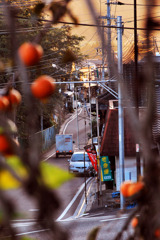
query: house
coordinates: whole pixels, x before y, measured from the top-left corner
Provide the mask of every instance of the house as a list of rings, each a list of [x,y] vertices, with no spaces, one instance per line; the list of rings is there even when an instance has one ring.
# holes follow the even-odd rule
[[[105,114],[105,122],[102,128],[102,137],[100,153],[101,156],[109,156],[110,161],[115,184],[116,190],[120,190],[120,182],[119,159],[119,142],[118,119],[118,100],[117,103],[117,107],[114,100],[110,98],[106,99],[106,104],[108,104],[108,108]],[[129,119],[127,113],[127,109],[124,109],[124,164],[125,180],[130,179],[137,182],[137,174],[136,151],[136,142],[134,132],[130,125]],[[151,147],[153,153],[160,154],[159,145],[160,147],[160,116],[159,118],[160,110],[160,103],[159,99],[160,93],[160,56],[153,56],[154,68],[155,86],[154,99],[156,104],[155,109],[153,114],[152,131],[152,140]],[[123,75],[124,83],[127,87],[127,91],[132,107],[136,106],[135,105],[135,100],[137,92],[137,87],[135,83],[135,77],[134,73],[135,67],[134,62],[131,62],[131,64],[123,64]],[[147,102],[148,98],[145,83],[139,90],[139,97],[138,101],[139,111],[139,119],[144,116],[145,106],[147,106]],[[143,63],[144,59],[138,64],[139,76],[142,85],[142,79],[144,79],[145,73],[144,75],[145,69]],[[143,176],[143,159],[140,159],[141,163],[141,173]],[[116,85],[111,88],[117,92]]]
[[[109,106],[108,110],[106,114],[105,125],[104,132],[102,137],[100,153],[101,156],[109,156],[112,171],[112,175],[114,179],[114,183],[117,191],[120,189],[120,177],[119,156],[119,140],[118,121],[118,101],[114,99],[114,102],[117,102],[116,107],[114,107],[113,103],[113,99],[109,101]],[[124,166],[125,180],[128,180],[137,181],[137,175],[136,154],[136,143],[134,133],[129,123],[129,120],[127,114],[127,112],[124,108]],[[141,174],[143,171],[143,163],[141,158]],[[143,111],[143,107],[142,109],[139,111]]]

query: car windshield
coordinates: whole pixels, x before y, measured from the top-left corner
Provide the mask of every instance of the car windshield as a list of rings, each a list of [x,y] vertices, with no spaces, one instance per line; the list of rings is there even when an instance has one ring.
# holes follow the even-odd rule
[[[72,161],[84,161],[84,154],[83,153],[81,154],[73,154],[71,160]],[[88,156],[89,155],[85,154],[85,161],[89,162],[90,161]]]

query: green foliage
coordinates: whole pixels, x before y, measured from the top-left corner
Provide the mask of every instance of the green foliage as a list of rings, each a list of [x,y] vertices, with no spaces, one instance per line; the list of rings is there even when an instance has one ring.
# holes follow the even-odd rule
[[[3,90],[13,87],[20,91],[22,98],[22,103],[17,107],[10,104],[6,111],[0,114],[0,132],[5,131],[9,146],[9,152],[0,154],[0,181],[1,201],[2,215],[1,233],[2,239],[7,235],[14,239],[18,236],[19,229],[14,230],[12,224],[11,220],[15,219],[17,211],[12,198],[11,200],[3,190],[12,190],[20,187],[31,199],[36,201],[39,210],[37,215],[36,224],[42,228],[49,228],[51,233],[50,237],[59,236],[60,229],[58,228],[53,220],[53,215],[60,206],[60,202],[53,189],[57,188],[74,177],[68,172],[50,164],[41,161],[41,155],[39,147],[41,140],[34,133],[40,130],[40,122],[43,116],[45,128],[53,124],[53,113],[61,116],[64,111],[63,106],[63,98],[59,91],[59,87],[57,87],[55,92],[46,103],[38,101],[31,93],[30,85],[38,76],[43,74],[52,76],[58,81],[70,79],[73,57],[76,56],[76,61],[81,61],[82,57],[80,51],[79,44],[83,39],[76,36],[72,36],[68,27],[55,28],[47,24],[44,26],[43,21],[38,21],[36,14],[41,14],[43,9],[43,5],[35,7],[33,12],[29,6],[31,2],[21,1],[5,0],[0,9],[0,13],[7,13],[0,20],[0,27],[1,31],[0,40],[0,48],[1,52],[0,65],[0,73],[1,89],[1,95],[9,92]],[[22,43],[28,41],[41,44],[44,54],[39,64],[31,67],[25,67],[19,60],[17,54],[17,50]],[[13,137],[18,134],[21,139],[26,141],[26,145],[19,145],[15,143]],[[72,58],[63,63],[62,59],[69,48]],[[68,3],[66,0],[65,5],[66,12],[76,23],[76,19],[71,13],[68,13]],[[59,8],[58,15],[54,12],[58,21],[61,17],[64,8]],[[13,119],[18,129],[14,129],[13,124],[10,124],[10,129],[8,129],[8,120]],[[14,154],[10,151],[14,147],[16,156],[6,156],[6,154]],[[29,240],[32,238],[23,237],[22,240]],[[56,64],[56,68],[51,67],[53,63]],[[6,4],[12,2],[12,6]],[[30,142],[30,136],[34,138]],[[1,210],[0,212],[0,221],[1,219]],[[67,239],[65,234],[63,238]]]
[[[21,186],[21,181],[17,180],[19,178],[24,181],[24,180],[28,178],[28,174],[27,171],[26,166],[23,165],[21,159],[17,156],[11,156],[6,158],[6,162],[11,168],[17,176],[18,178],[14,178],[16,177],[7,169],[1,169],[0,172],[0,189],[6,190],[19,188]],[[45,184],[47,186],[50,188],[57,188],[67,181],[71,180],[73,177],[73,175],[62,169],[56,166],[50,164],[46,162],[41,162],[40,165],[40,170],[42,178],[42,180]]]
[[[25,167],[22,163],[21,159],[17,156],[16,155],[13,155],[6,157],[6,161],[9,166],[12,167],[13,170],[22,177],[27,176],[27,172]]]
[[[40,164],[40,168],[43,180],[48,187],[53,188],[57,188],[61,186],[61,185],[67,181],[71,180],[74,177],[68,171],[64,171],[64,170],[54,165],[52,165],[46,162],[41,162]]]
[[[88,235],[87,240],[96,240],[98,233],[100,229],[100,227],[96,227],[95,229],[94,227]]]
[[[21,240],[34,240],[36,238],[32,238],[28,236],[24,236],[19,239]]]
[[[53,28],[48,31],[42,40],[41,44],[44,50],[44,55],[39,65],[34,68],[29,69],[30,81],[32,81],[41,74],[47,74],[57,78],[57,76],[59,81],[63,81],[65,76],[65,82],[70,76],[70,72],[72,67],[71,63],[67,65],[62,63],[62,58],[66,52],[69,46],[71,48],[73,53],[76,54],[77,61],[81,61],[82,57],[80,53],[80,49],[79,45],[83,38],[84,37],[79,37],[75,35],[71,36],[68,41],[68,32],[69,28],[64,26],[61,28]],[[56,84],[56,90],[53,96],[50,97],[49,101],[45,104],[41,104],[37,102],[38,107],[39,111],[39,122],[37,122],[37,127],[36,131],[41,131],[40,121],[41,123],[41,114],[43,114],[43,129],[53,126],[53,114],[56,114],[58,108],[59,115],[63,115],[64,110],[63,107],[63,96],[59,92],[59,86]],[[20,138],[25,139],[29,134],[29,132],[25,132],[25,125],[24,123],[26,114],[25,114],[27,105],[26,107],[23,103],[18,109],[17,114],[17,123],[19,131]],[[55,70],[52,66],[53,62],[57,67]],[[32,35],[30,32],[29,35],[27,34],[27,41],[30,34]],[[25,39],[21,39],[22,43]],[[64,88],[64,84],[60,87]],[[42,108],[42,111],[39,109]],[[29,39],[32,39],[33,37]]]
[[[0,189],[7,190],[9,189],[13,189],[17,188],[21,186],[21,182],[17,179],[11,173],[8,169],[1,169],[0,172]],[[27,177],[27,171],[25,167],[22,163],[19,157],[14,155],[6,158],[6,162],[17,175],[21,180],[21,178],[23,179]]]
[[[0,224],[2,222],[4,215],[3,216],[3,212],[0,208]]]
[[[41,74],[45,74],[50,75],[60,81],[69,79],[72,66],[72,63],[67,61],[63,62],[62,59],[69,59],[66,56],[67,51],[70,51],[70,59],[75,60],[79,62],[84,58],[80,52],[80,42],[85,38],[74,35],[71,34],[71,28],[67,26],[63,26],[60,28],[51,26],[45,33],[40,43],[44,51],[44,55],[40,63],[33,67],[27,68],[27,73],[29,78],[29,82],[31,82]],[[39,3],[33,6],[33,8],[26,7],[19,5],[18,1],[14,1],[10,1],[14,6],[17,4],[19,10],[18,11],[16,22],[16,29],[12,29],[18,32],[16,32],[15,40],[17,48],[21,44],[26,41],[34,41],[38,35],[40,31],[42,31],[44,23],[40,21],[36,21],[36,18],[33,18],[35,14],[38,15],[41,13],[45,5],[39,1]],[[10,55],[12,40],[7,32],[4,19],[0,19],[0,29],[4,31],[4,36],[2,33],[0,36],[1,61],[3,61],[8,70],[0,73],[0,79],[1,83],[5,83],[14,79],[13,73],[12,64],[13,63],[14,68],[17,68],[13,62]],[[40,117],[43,111],[43,123],[44,128],[52,127],[53,119],[52,117],[60,108],[63,113],[63,98],[59,92],[59,86],[56,84],[56,91],[54,95],[50,98],[50,101],[42,106],[41,104],[37,103],[39,105],[38,109],[43,108],[43,110],[38,112],[39,116],[39,122],[37,122],[37,127],[36,131],[40,131],[41,128],[40,125],[41,120]],[[26,107],[23,101],[21,105],[18,109],[16,118],[19,132],[19,137],[23,139],[27,138],[31,134],[25,130],[25,121],[26,111],[27,105]],[[15,87],[20,90],[20,83],[23,81],[17,77],[14,81],[15,81]],[[53,68],[52,63],[56,64],[57,68]],[[25,32],[27,34],[21,34]],[[63,88],[65,86],[61,86]]]

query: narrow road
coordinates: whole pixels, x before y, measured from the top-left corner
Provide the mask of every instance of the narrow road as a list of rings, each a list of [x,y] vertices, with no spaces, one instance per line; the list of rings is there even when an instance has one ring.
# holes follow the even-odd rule
[[[60,227],[66,231],[66,234],[69,234],[69,240],[78,240],[87,239],[89,232],[93,230],[96,226],[100,229],[96,240],[101,240],[105,239],[109,240],[113,240],[118,232],[121,231],[121,227],[126,222],[127,214],[120,215],[115,212],[108,212],[106,208],[106,210],[99,208],[94,211],[85,213],[83,209],[86,200],[84,197],[84,184],[87,184],[87,192],[86,196],[89,197],[91,184],[95,179],[88,178],[86,183],[83,177],[77,177],[72,180],[63,184],[60,188],[56,190],[56,193],[59,198],[61,203],[61,207],[57,211],[55,215],[55,221]],[[43,229],[38,226],[35,226],[35,221],[34,217],[39,209],[36,208],[36,204],[33,200],[29,199],[21,189],[17,189],[9,192],[10,196],[14,198],[21,211],[25,213],[25,219],[20,219],[16,221],[13,221],[13,225],[16,230],[17,228],[19,232],[17,236],[29,235],[29,237],[38,239],[42,240],[47,239],[48,234],[50,233],[50,229]],[[77,135],[77,128],[76,126],[77,120],[74,114],[66,124],[65,124],[63,129],[64,133],[72,133],[74,137],[75,142],[75,150],[82,144],[84,145],[84,138],[90,130],[89,120],[84,117],[84,108],[79,111],[79,135]],[[42,161],[47,161],[60,167],[68,171],[68,163],[67,158],[61,157],[57,159],[55,157],[55,150],[54,147]],[[85,130],[84,118],[87,121]],[[123,239],[127,239],[127,232]],[[133,231],[129,226],[129,232]],[[78,143],[77,138],[79,141],[79,145],[78,147]]]
[[[90,184],[91,178],[85,180],[84,177],[76,177],[70,181],[65,183],[58,190],[54,190],[56,194],[60,200],[61,206],[55,214],[55,218],[59,222],[69,218],[73,216],[76,217],[80,215],[83,211],[84,202],[82,198],[84,194],[84,189],[85,185]],[[35,201],[27,196],[23,189],[17,189],[15,190],[7,191],[7,195],[12,198],[15,203],[17,207],[17,211],[22,213],[24,216],[23,220],[21,217],[16,221],[13,222],[13,226],[18,229],[22,235],[26,233],[26,227],[33,231],[33,227],[35,220],[37,214],[39,210]],[[73,139],[75,142],[74,148],[80,148],[80,143],[83,149],[85,143],[83,139],[87,137],[86,133],[91,129],[85,115],[85,109],[81,108],[65,123],[62,130],[64,135],[66,133],[73,134]],[[43,157],[43,161],[47,161],[58,166],[59,167],[64,169],[68,172],[68,161],[67,161],[69,157],[64,158],[64,157],[55,158],[55,148],[53,147],[52,151],[51,151]],[[39,230],[42,232],[42,229],[36,229],[35,232],[37,234]],[[79,131],[77,136],[77,123],[78,124]],[[84,122],[84,118],[87,123],[85,126]],[[78,115],[78,121],[76,120]],[[79,140],[79,146],[77,140]],[[87,187],[85,191],[88,191]]]

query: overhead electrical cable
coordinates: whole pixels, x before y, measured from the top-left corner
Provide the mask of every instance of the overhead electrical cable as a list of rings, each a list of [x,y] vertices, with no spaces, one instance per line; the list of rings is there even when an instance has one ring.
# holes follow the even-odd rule
[[[110,5],[122,5],[120,6],[125,5],[129,5],[134,6],[134,4],[132,3],[124,3],[119,1],[115,3],[114,2],[110,2]],[[135,5],[139,6],[152,7],[160,7],[160,5],[152,4],[138,4],[138,3]]]
[[[148,18],[138,19],[141,17],[145,16],[146,18],[146,14],[142,14],[144,15],[138,15],[137,17],[137,21],[140,20],[144,20]],[[134,19],[134,17],[130,17],[126,18],[123,18],[123,21],[125,21],[124,23],[128,23],[130,21],[126,21],[125,20],[130,19]],[[157,12],[158,11],[151,13],[155,15],[160,13],[159,11]],[[153,16],[151,17],[150,15],[151,19],[153,19],[158,17],[160,16]],[[131,22],[132,22],[132,21],[131,20]]]
[[[58,21],[59,24],[70,25],[84,26],[97,27],[109,28],[114,29],[120,28],[121,27],[113,26],[103,25],[91,24],[79,23],[75,24],[74,22],[60,21]],[[51,20],[43,19],[37,19],[37,21],[42,22],[46,22],[50,23],[48,22],[52,23],[52,21]],[[16,16],[16,18],[20,19],[29,20],[29,18],[24,17],[20,16]],[[134,30],[134,28],[132,27],[124,27],[124,26],[121,28],[125,29]],[[136,29],[138,30],[147,30],[147,28],[140,27],[138,28]],[[152,31],[160,31],[160,28],[153,28]]]

